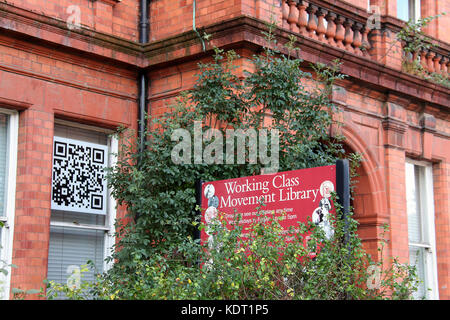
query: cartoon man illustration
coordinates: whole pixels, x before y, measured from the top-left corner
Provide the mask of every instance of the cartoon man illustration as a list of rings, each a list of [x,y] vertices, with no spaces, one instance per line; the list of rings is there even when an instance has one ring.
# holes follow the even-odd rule
[[[331,196],[331,192],[334,191],[334,185],[329,181],[324,181],[320,187],[320,192],[323,197],[319,203],[319,207],[315,209],[312,215],[312,222],[321,227],[325,233],[326,239],[330,239],[334,236],[334,231],[332,226],[329,220],[329,212],[331,209],[331,204],[329,198]]]
[[[326,198],[322,198],[319,204],[319,207],[315,209],[312,215],[313,224],[314,223],[322,228],[325,233],[325,235],[327,239],[331,239],[334,234],[334,231],[329,220],[329,210],[331,209],[331,205],[328,199]]]
[[[215,243],[214,238],[212,234],[215,225],[219,223],[217,218],[218,216],[218,211],[215,207],[211,206],[205,212],[205,219],[206,225],[205,232],[208,236],[207,243],[208,241],[208,246],[210,249],[215,248],[216,250],[220,248],[220,243]]]
[[[205,221],[207,225],[213,223],[217,217],[218,212],[216,208],[212,206],[210,208],[209,206],[205,212]]]
[[[213,207],[218,208],[219,204],[219,200],[217,196],[213,195],[215,196],[212,196],[212,197],[208,199],[208,207]]]
[[[212,184],[208,184],[205,188],[204,193],[205,197],[208,199],[212,198],[214,196],[215,190],[214,186]]]

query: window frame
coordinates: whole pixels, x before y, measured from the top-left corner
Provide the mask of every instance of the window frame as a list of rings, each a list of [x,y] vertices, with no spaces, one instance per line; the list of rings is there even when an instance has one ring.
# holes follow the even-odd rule
[[[397,7],[397,12],[396,17],[401,20],[406,22],[409,20],[413,20],[414,24],[415,22],[416,24],[421,17],[421,0],[408,0],[408,15],[409,19],[405,21],[399,17],[398,6]],[[411,14],[413,15],[413,19],[411,19]],[[397,3],[398,5],[398,0]]]
[[[4,114],[8,116],[8,125],[7,146],[8,154],[6,164],[6,172],[5,205],[5,215],[0,218],[1,221],[5,224],[2,229],[0,243],[2,247],[0,255],[1,260],[5,261],[8,265],[6,267],[8,274],[6,275],[0,274],[0,278],[4,283],[3,288],[0,288],[0,295],[3,300],[8,300],[10,296],[11,276],[12,251],[13,245],[15,212],[16,190],[17,161],[18,141],[19,119],[19,113],[15,110],[0,108],[0,113]]]
[[[420,211],[421,233],[422,241],[418,243],[410,241],[408,236],[408,247],[413,247],[424,248],[424,273],[425,277],[424,281],[425,289],[425,298],[432,300],[439,299],[438,281],[437,272],[436,239],[435,222],[433,171],[432,164],[427,162],[410,159],[407,158],[405,162],[405,176],[406,174],[406,165],[411,165],[420,167],[419,176]]]
[[[106,262],[104,259],[110,255],[113,251],[113,246],[115,242],[115,222],[117,210],[116,209],[116,202],[111,193],[111,191],[108,187],[107,194],[107,213],[105,216],[105,222],[104,226],[98,225],[82,224],[66,222],[59,222],[50,220],[50,227],[60,227],[87,230],[93,230],[104,231],[103,266],[103,272],[104,272],[111,268],[113,262]],[[111,130],[59,119],[55,119],[54,124],[57,125],[62,125],[97,132],[103,133],[107,135],[108,159],[108,167],[112,167],[117,163],[118,141],[117,137],[116,137],[111,134],[115,133]],[[72,136],[71,139],[75,139]]]
[[[414,0],[414,21],[416,24],[421,17],[421,0]]]

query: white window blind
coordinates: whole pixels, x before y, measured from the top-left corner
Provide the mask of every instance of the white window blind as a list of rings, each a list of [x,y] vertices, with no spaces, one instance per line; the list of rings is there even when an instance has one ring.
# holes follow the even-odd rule
[[[409,241],[415,243],[421,243],[423,238],[422,233],[422,223],[421,208],[420,206],[421,202],[420,195],[421,197],[420,188],[420,168],[412,164],[408,163],[406,166],[406,185],[408,189],[407,192],[407,201],[408,223],[408,233]]]
[[[51,219],[50,237],[47,279],[63,284],[71,284],[77,271],[90,260],[95,264],[96,270],[83,273],[82,280],[92,281],[96,273],[102,273],[105,268],[104,261],[108,247],[111,243],[109,233],[112,226],[109,208],[106,209],[107,215],[101,215],[86,211],[80,210],[79,212],[63,210],[52,210]],[[107,147],[107,155],[109,151],[109,139],[106,133],[60,124],[55,124],[54,136],[89,143],[100,144]],[[70,191],[77,192],[76,188]],[[78,162],[73,162],[74,167]],[[74,168],[74,170],[80,170],[80,168]]]
[[[427,298],[432,299],[437,298],[437,274],[435,264],[435,242],[434,219],[433,191],[431,167],[417,164],[412,162],[407,162],[405,166],[405,173],[408,227],[409,252],[410,264],[416,266],[417,274],[421,282],[413,296],[417,299]]]
[[[4,114],[0,114],[0,220],[3,224],[7,223],[5,198],[5,193],[7,181],[6,175],[7,171],[8,147],[8,141],[7,137],[8,131],[8,116]],[[0,225],[0,268],[6,268],[7,264],[5,252],[6,243],[5,234],[2,227]],[[4,298],[6,294],[3,290],[6,282],[5,276],[3,273],[0,279],[0,299]]]
[[[7,170],[8,148],[8,116],[0,113],[0,217],[5,217],[6,215],[5,195],[7,179]]]
[[[64,227],[51,226],[50,232],[51,232],[49,251],[48,274],[48,279],[60,283],[65,284],[75,268],[80,268],[90,260],[94,263],[99,273],[103,272],[104,246],[105,231],[92,229],[88,229]],[[89,272],[83,275],[83,280],[91,281],[94,280],[94,272]]]

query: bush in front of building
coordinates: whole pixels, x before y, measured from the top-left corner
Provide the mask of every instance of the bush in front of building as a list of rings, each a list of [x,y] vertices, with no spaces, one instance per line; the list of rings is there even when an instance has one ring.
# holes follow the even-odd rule
[[[83,282],[79,288],[53,284],[47,294],[49,298],[54,298],[61,294],[70,299],[143,299],[147,300],[210,299],[245,300],[263,299],[276,300],[312,299],[331,300],[362,299],[409,299],[417,287],[415,268],[394,260],[384,262],[382,253],[380,261],[374,261],[365,251],[357,234],[357,223],[350,215],[344,222],[338,204],[336,214],[330,214],[329,218],[333,227],[334,235],[328,239],[323,230],[310,221],[302,223],[286,232],[280,223],[284,218],[283,213],[277,216],[267,215],[261,211],[263,204],[257,208],[258,212],[244,237],[239,213],[230,227],[220,213],[216,224],[209,225],[209,234],[213,236],[214,241],[201,244],[189,237],[179,244],[146,260],[134,259],[134,272],[126,274],[115,272],[99,276],[95,282]],[[383,250],[383,242],[379,249]]]
[[[348,241],[343,243],[344,229],[341,219],[330,217],[335,223],[334,239],[326,239],[322,230],[309,223],[299,224],[299,231],[286,238],[276,217],[270,217],[264,222],[255,222],[247,240],[240,237],[242,231],[238,227],[229,229],[220,224],[215,228],[214,243],[210,248],[192,237],[199,227],[194,185],[196,180],[210,181],[260,174],[264,163],[248,163],[249,153],[245,154],[246,164],[226,164],[222,162],[209,164],[193,162],[194,153],[189,154],[190,163],[180,164],[173,163],[172,152],[175,144],[171,138],[175,129],[184,129],[194,137],[196,121],[201,121],[203,129],[216,128],[226,137],[226,128],[241,129],[276,129],[279,133],[279,171],[285,171],[334,164],[336,159],[344,157],[342,137],[330,136],[330,126],[334,123],[333,114],[339,111],[329,98],[335,80],[344,78],[339,72],[339,63],[329,66],[318,64],[311,66],[314,75],[303,70],[302,60],[297,58],[292,38],[284,48],[286,55],[277,51],[271,25],[266,36],[268,44],[263,52],[247,60],[232,52],[215,48],[214,61],[200,65],[199,79],[193,89],[183,93],[170,111],[155,119],[147,132],[144,151],[137,154],[138,144],[132,133],[128,136],[123,132],[117,165],[109,171],[109,185],[117,202],[127,207],[127,219],[117,223],[117,243],[110,259],[114,264],[111,269],[85,288],[92,299],[338,299],[409,298],[415,283],[414,268],[398,263],[395,259],[386,264],[375,263],[363,249],[356,232],[357,222],[349,217]],[[48,288],[49,298],[57,297],[59,292],[71,290],[71,299],[84,299],[83,290],[55,286]],[[304,242],[308,234],[312,241]],[[246,69],[243,77],[239,68]],[[244,148],[250,150],[247,140]]]

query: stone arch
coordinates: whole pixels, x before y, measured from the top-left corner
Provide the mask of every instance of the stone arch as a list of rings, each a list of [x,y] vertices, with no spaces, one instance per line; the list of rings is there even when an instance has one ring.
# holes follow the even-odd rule
[[[356,128],[350,123],[346,122],[344,126],[341,128],[342,132],[346,139],[344,144],[353,152],[358,152],[363,155],[363,160],[359,169],[359,173],[361,174],[360,184],[364,182],[367,185],[361,186],[372,195],[372,200],[369,208],[371,213],[363,215],[384,215],[387,211],[386,202],[383,196],[383,191],[384,189],[380,172],[381,172],[375,156],[361,136],[357,132]]]
[[[339,128],[340,133],[345,136],[344,146],[346,151],[362,153],[363,160],[358,171],[359,175],[357,184],[355,188],[354,199],[355,218],[359,223],[358,232],[362,241],[366,243],[367,248],[372,255],[377,255],[377,244],[380,239],[381,231],[381,226],[385,223],[389,222],[387,213],[388,211],[384,184],[382,176],[382,167],[364,139],[359,133],[361,131],[351,122],[345,121],[344,125]]]

